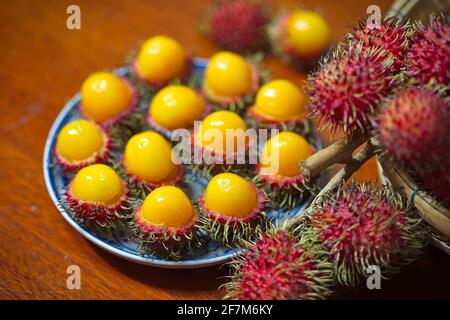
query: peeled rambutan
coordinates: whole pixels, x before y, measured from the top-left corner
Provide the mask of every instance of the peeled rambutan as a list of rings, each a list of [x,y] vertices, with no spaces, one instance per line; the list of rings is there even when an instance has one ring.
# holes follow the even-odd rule
[[[265,42],[265,26],[267,22],[267,16],[260,2],[248,0],[238,0],[224,1],[220,0],[212,10],[208,23],[208,33],[217,45],[224,49],[242,53],[254,51],[262,48]]]
[[[243,255],[236,258],[231,264],[233,271],[230,282],[224,285],[227,292],[225,298],[243,300],[299,300],[322,299],[331,293],[330,287],[333,283],[331,264],[325,261],[318,260],[315,255],[301,246],[296,238],[287,231],[274,229],[260,235],[257,241],[251,244]]]
[[[406,66],[408,76],[420,83],[425,84],[432,80],[438,83],[446,85],[450,84],[450,19],[441,15],[432,15],[430,18],[430,26],[426,27],[420,23],[416,23],[416,31],[412,38],[409,52],[407,53]]]
[[[351,41],[361,42],[363,45],[363,49],[376,48],[382,48],[391,54],[394,60],[392,66],[392,71],[397,72],[403,66],[408,46],[408,41],[411,31],[410,25],[408,22],[404,22],[397,19],[390,19],[385,21],[378,27],[370,28],[365,21],[359,21],[359,24],[355,31],[347,35],[347,39]]]
[[[352,286],[358,285],[368,277],[367,268],[373,265],[378,266],[382,277],[387,277],[402,265],[413,261],[423,250],[426,237],[425,230],[419,219],[407,204],[407,200],[387,186],[379,186],[368,184],[353,184],[340,188],[336,193],[324,196],[323,204],[318,206],[309,218],[310,224],[302,234],[302,241],[311,245],[315,244],[327,253],[329,260],[333,265],[335,275],[339,283]]]
[[[444,97],[434,90],[426,88],[413,87],[401,90],[397,93],[387,102],[385,107],[379,115],[378,120],[378,130],[380,134],[380,140],[389,154],[396,160],[407,166],[412,167],[418,171],[422,171],[428,167],[434,167],[442,162],[442,157],[450,151],[450,106]]]
[[[319,116],[322,125],[329,125],[333,131],[340,127],[347,135],[359,130],[366,131],[372,127],[376,113],[378,112],[380,99],[389,94],[395,85],[396,81],[390,71],[394,59],[383,49],[362,49],[362,43],[351,45],[345,53],[340,47],[323,61],[321,67],[315,72],[309,75],[307,82],[307,88],[309,95],[309,108],[312,112],[312,116]]]

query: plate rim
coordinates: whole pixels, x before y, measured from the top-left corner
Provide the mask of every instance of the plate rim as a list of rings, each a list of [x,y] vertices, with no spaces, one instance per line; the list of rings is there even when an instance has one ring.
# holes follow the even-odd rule
[[[52,181],[50,164],[52,163],[51,158],[53,152],[52,148],[57,133],[60,129],[62,123],[69,113],[74,109],[81,98],[80,92],[77,92],[64,106],[53,121],[45,142],[43,154],[42,166],[45,183],[47,191],[55,207],[60,214],[75,230],[92,243],[108,252],[132,262],[160,268],[177,269],[190,269],[208,267],[225,263],[235,256],[241,253],[240,249],[232,249],[233,251],[224,255],[212,258],[207,258],[203,260],[184,260],[180,261],[162,260],[138,255],[127,252],[113,246],[102,239],[92,234],[72,219],[70,215],[65,209],[60,207],[58,197],[53,187]],[[194,58],[193,63],[204,68],[208,61],[206,58]],[[113,73],[120,73],[128,71],[128,65],[112,70]],[[313,200],[311,195],[302,205],[298,214]]]

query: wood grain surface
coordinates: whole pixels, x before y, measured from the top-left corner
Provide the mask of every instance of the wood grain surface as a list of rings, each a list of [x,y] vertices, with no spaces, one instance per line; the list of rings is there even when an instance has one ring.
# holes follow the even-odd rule
[[[42,156],[45,139],[53,121],[63,105],[78,90],[84,78],[91,72],[120,66],[128,52],[149,36],[160,33],[176,37],[197,56],[209,57],[216,49],[209,41],[197,33],[197,26],[208,1],[193,0],[179,1],[168,0],[132,1],[106,0],[84,1],[47,0],[43,1],[1,0],[0,5],[0,111],[0,299],[206,299],[219,298],[224,294],[217,289],[228,273],[227,267],[215,267],[197,270],[165,270],[143,266],[120,259],[92,245],[65,222],[56,209],[47,194],[42,173]],[[450,298],[450,258],[431,246],[425,255],[389,281],[382,281],[382,290],[339,290],[333,298]],[[358,17],[364,17],[368,4],[378,4],[384,12],[391,3],[385,0],[306,1],[286,1],[287,5],[297,4],[322,11],[332,26],[333,38],[336,42]],[[289,78],[300,85],[305,76],[269,57],[267,64],[274,77]],[[66,25],[66,7],[75,3],[81,7],[81,30],[67,30]],[[70,290],[66,288],[67,267],[74,264],[81,268],[81,290]],[[373,161],[358,174],[359,179],[376,178],[376,170]],[[270,8],[275,8],[279,1],[269,1]]]

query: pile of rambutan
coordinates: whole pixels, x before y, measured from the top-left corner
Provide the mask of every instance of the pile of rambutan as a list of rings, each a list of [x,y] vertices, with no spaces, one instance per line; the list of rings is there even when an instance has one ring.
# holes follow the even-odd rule
[[[309,108],[313,116],[319,117],[323,127],[328,126],[334,131],[341,129],[346,136],[347,143],[338,142],[307,159],[309,167],[302,174],[307,179],[317,175],[335,163],[342,163],[346,166],[331,179],[301,216],[260,235],[241,256],[233,261],[231,282],[225,285],[227,292],[226,299],[299,299],[322,298],[328,294],[333,285],[359,286],[366,280],[374,265],[380,272],[382,278],[389,278],[404,265],[414,261],[423,251],[431,235],[446,228],[436,228],[425,209],[433,207],[448,211],[450,200],[450,108],[448,93],[450,45],[449,36],[449,18],[441,15],[433,15],[427,28],[419,23],[412,27],[407,20],[390,18],[385,20],[376,28],[369,28],[361,23],[335,50],[322,60],[321,65],[308,78]],[[344,183],[360,166],[374,155],[378,155],[382,167],[389,163],[408,184],[403,184],[389,179],[390,185]],[[351,153],[365,141],[369,142],[355,157]],[[411,176],[415,182],[407,178],[401,174]],[[421,205],[416,205],[419,197]]]

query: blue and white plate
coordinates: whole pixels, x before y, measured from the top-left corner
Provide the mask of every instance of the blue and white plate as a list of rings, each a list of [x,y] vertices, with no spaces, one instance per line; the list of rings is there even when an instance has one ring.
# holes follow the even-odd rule
[[[205,237],[206,242],[205,246],[196,250],[192,255],[186,256],[181,260],[177,261],[166,260],[152,256],[144,256],[140,253],[136,243],[130,240],[130,234],[125,230],[117,230],[110,236],[106,236],[95,232],[78,224],[60,205],[66,187],[69,181],[60,168],[54,165],[53,156],[53,151],[56,141],[57,135],[63,126],[69,122],[81,117],[77,107],[80,101],[80,94],[78,93],[67,103],[55,120],[50,131],[45,145],[43,161],[43,168],[46,185],[51,198],[65,220],[74,228],[91,242],[113,254],[131,261],[151,266],[176,269],[205,267],[224,263],[234,256],[239,253],[238,249],[229,248],[221,245]],[[197,199],[203,192],[207,182],[198,178],[193,178],[184,183],[183,188],[192,199]],[[281,221],[297,215],[308,205],[311,199],[308,199],[303,205],[288,213],[280,211],[272,211],[267,214],[277,221]],[[196,76],[202,78],[207,62],[205,59],[194,59],[193,63]],[[129,72],[127,68],[121,68],[114,72],[120,75],[125,75]]]

